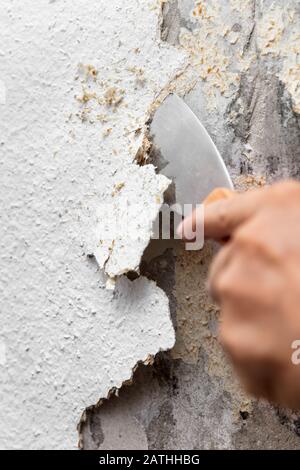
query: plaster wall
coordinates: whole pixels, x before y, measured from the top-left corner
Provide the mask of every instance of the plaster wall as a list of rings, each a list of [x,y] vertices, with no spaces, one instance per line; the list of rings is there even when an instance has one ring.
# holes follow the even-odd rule
[[[247,397],[240,388],[216,340],[218,311],[207,296],[204,283],[215,247],[210,246],[196,255],[170,251],[148,263],[142,256],[150,238],[152,222],[157,214],[169,181],[156,173],[153,165],[136,165],[135,159],[147,164],[147,121],[163,97],[174,90],[184,98],[208,129],[228,165],[236,186],[244,189],[285,176],[299,177],[299,84],[297,80],[299,40],[297,35],[298,1],[267,1],[122,0],[76,0],[1,0],[0,92],[1,230],[1,272],[0,389],[1,448],[72,448],[78,444],[77,423],[81,448],[261,448],[299,448],[299,417],[290,411],[276,409]],[[138,236],[129,238],[122,229],[112,238],[102,237],[103,221],[108,227],[115,209],[128,202],[134,209],[130,231]],[[131,282],[124,274],[134,271],[142,276]],[[103,217],[103,203],[112,207]]]
[[[163,5],[162,39],[188,55],[188,64],[168,88],[182,96],[207,128],[226,162],[236,187],[243,190],[263,185],[283,177],[299,178],[300,144],[299,121],[299,2],[222,0],[218,1],[171,0]],[[254,400],[241,390],[233,372],[217,341],[218,309],[208,296],[205,285],[208,271],[216,247],[208,244],[199,254],[180,251],[172,255],[166,254],[145,267],[148,276],[155,278],[171,299],[171,309],[176,329],[176,345],[170,352],[159,354],[151,367],[140,367],[136,372],[132,385],[121,390],[119,396],[103,403],[102,407],[90,410],[81,429],[84,448],[106,448],[115,444],[109,437],[111,428],[120,430],[118,446],[133,448],[168,449],[300,449],[299,415],[292,411],[275,408],[266,403]],[[142,428],[137,441],[128,440],[121,428],[123,421],[130,416],[132,437]]]

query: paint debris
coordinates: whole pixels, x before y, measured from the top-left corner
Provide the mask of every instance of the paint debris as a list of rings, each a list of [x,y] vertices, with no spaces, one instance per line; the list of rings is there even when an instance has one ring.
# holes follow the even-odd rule
[[[263,187],[266,185],[266,180],[265,176],[253,175],[242,175],[234,179],[234,184],[236,189],[239,190],[244,191],[250,189],[258,188]]]
[[[90,100],[97,99],[97,97],[96,93],[92,92],[91,94],[84,86],[82,90],[82,95],[76,98],[80,103],[85,104],[89,102]]]
[[[240,79],[240,71],[242,67],[243,56],[241,57],[239,48],[237,47],[240,39],[240,32],[233,29],[234,24],[238,24],[237,20],[231,20],[225,23],[224,20],[228,16],[224,10],[224,4],[214,2],[200,1],[196,1],[195,6],[191,13],[191,20],[195,26],[191,32],[182,27],[179,40],[180,44],[189,55],[191,65],[200,78],[204,81],[203,90],[207,98],[207,108],[212,109],[216,108],[220,96],[229,97],[238,90]],[[242,9],[239,13],[242,17],[244,9]],[[224,41],[224,37],[228,41],[228,47]]]
[[[108,137],[111,133],[113,129],[110,127],[108,128],[106,128],[103,132],[103,134],[102,134],[104,138]]]
[[[121,190],[125,185],[125,183],[123,182],[119,183],[118,183],[114,185],[114,188],[112,194],[113,197],[121,191]]]
[[[112,88],[107,89],[104,95],[104,101],[107,106],[115,108],[116,107],[120,105],[124,98],[125,91],[114,87],[110,87]]]
[[[129,67],[128,70],[129,71],[135,75],[136,79],[136,85],[139,86],[143,87],[145,84],[146,80],[145,71],[143,68],[134,66],[136,67]]]
[[[293,109],[296,113],[300,113],[300,35],[298,25],[298,15],[290,6],[288,1],[284,6],[273,4],[267,12],[260,16],[250,0],[230,0],[229,5],[224,2],[213,2],[209,0],[195,1],[190,20],[193,25],[193,29],[180,28],[179,44],[189,56],[189,66],[183,77],[184,86],[186,90],[188,83],[196,83],[195,74],[203,80],[203,91],[206,97],[206,105],[209,110],[217,109],[220,104],[220,97],[231,98],[239,90],[241,73],[248,71],[250,67],[257,59],[258,54],[273,59],[270,64],[286,87],[292,98]],[[249,46],[252,36],[257,46],[257,51]],[[179,88],[180,81],[178,79],[175,87]]]
[[[84,80],[87,81],[88,81],[89,78],[92,78],[95,82],[98,76],[98,71],[93,65],[89,64],[85,64],[79,63],[78,68],[78,73],[83,76]]]

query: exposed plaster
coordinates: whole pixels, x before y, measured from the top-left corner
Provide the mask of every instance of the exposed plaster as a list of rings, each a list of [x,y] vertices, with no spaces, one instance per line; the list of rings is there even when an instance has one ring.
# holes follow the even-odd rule
[[[298,12],[291,1],[285,3],[284,7],[276,2],[268,1],[268,5],[254,0],[231,0],[227,2],[217,2],[209,0],[171,0],[165,7],[165,22],[162,37],[172,44],[176,44],[176,38],[169,36],[176,33],[177,37],[177,42],[188,55],[190,65],[181,79],[185,81],[186,89],[192,82],[195,87],[195,75],[203,81],[202,87],[206,98],[206,105],[209,110],[220,108],[223,98],[231,99],[238,91],[242,74],[248,72],[251,64],[256,63],[259,55],[263,56],[271,55],[273,60],[272,66],[279,79],[284,83],[292,98],[294,111],[299,113],[299,84],[300,80],[299,57],[299,34],[297,26]],[[255,47],[249,48],[255,27]],[[190,7],[190,13],[187,21],[187,15],[188,7]]]
[[[256,57],[245,57],[243,46],[253,26],[251,22],[244,20],[249,17],[249,3],[244,2],[240,9],[230,2],[196,1],[190,13],[190,29],[182,28],[179,38],[180,45],[189,55],[191,64],[196,74],[203,80],[203,88],[206,98],[206,106],[211,110],[218,107],[222,97],[229,98],[238,90],[241,70],[247,69],[250,61]]]
[[[122,438],[117,445],[144,446],[151,449],[267,448],[299,448],[299,420],[297,415],[277,411],[268,405],[251,399],[242,391],[216,338],[218,323],[218,310],[207,294],[205,284],[214,249],[211,245],[200,253],[192,254],[181,250],[171,262],[169,257],[153,260],[160,266],[166,264],[171,268],[163,270],[164,283],[173,285],[172,294],[166,289],[172,301],[176,330],[176,344],[172,351],[155,357],[153,366],[138,368],[129,387],[122,387],[118,396],[106,401],[102,407],[90,411],[81,432],[84,448],[104,448],[112,445],[110,428],[120,429]],[[229,168],[238,190],[261,186],[279,176],[299,176],[299,130],[296,113],[291,107],[289,92],[279,78],[282,60],[269,54],[261,54],[258,23],[268,13],[272,4],[282,7],[282,2],[232,0],[218,1],[171,0],[163,5],[162,38],[179,50],[183,48],[189,56],[189,64],[163,89],[157,102],[171,91],[175,91],[183,97],[210,132]],[[122,432],[122,420],[127,422],[132,435],[140,434],[133,444]],[[100,426],[106,441],[93,438]],[[151,269],[145,266],[144,270],[151,278]],[[154,277],[161,284],[160,277],[154,269]]]
[[[258,22],[258,45],[261,54],[270,56],[277,61],[278,76],[285,85],[292,98],[293,108],[296,113],[300,114],[300,43],[299,20],[299,13],[291,6],[291,2],[286,1],[284,5],[271,4],[268,12],[264,12]]]
[[[207,291],[207,282],[208,272],[216,247],[212,243],[208,245],[199,253],[187,252],[182,248],[177,254],[176,261],[176,287],[175,294],[177,307],[176,312],[176,343],[170,354],[175,359],[180,359],[186,364],[198,364],[200,355],[204,352],[207,356],[205,368],[210,377],[222,378],[224,387],[231,395],[235,403],[234,407],[238,412],[251,409],[251,401],[241,389],[223,352],[218,340],[219,308],[214,304]]]

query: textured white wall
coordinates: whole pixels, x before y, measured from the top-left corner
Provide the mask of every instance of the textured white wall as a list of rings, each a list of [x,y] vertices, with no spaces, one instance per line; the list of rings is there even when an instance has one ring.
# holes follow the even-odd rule
[[[168,46],[159,44],[159,0],[142,0],[2,0],[0,8],[0,77],[2,88],[0,104],[1,210],[1,237],[0,419],[1,423],[0,446],[4,448],[71,448],[77,445],[76,426],[85,407],[95,403],[113,387],[120,387],[123,381],[129,378],[135,364],[160,350],[172,347],[174,339],[167,298],[153,283],[145,279],[139,279],[132,283],[125,278],[118,281],[114,292],[105,290],[105,277],[94,262],[86,256],[93,240],[99,204],[127,196],[131,203],[141,203],[135,219],[143,241],[135,244],[119,236],[112,251],[98,253],[105,261],[110,253],[110,274],[114,275],[136,267],[150,234],[151,219],[155,217],[166,181],[156,176],[152,167],[139,168],[132,161],[143,140],[143,129],[137,136],[134,130],[144,125],[149,108],[155,97],[182,64],[184,54]],[[119,105],[108,104],[106,92],[112,87],[125,96]],[[78,70],[78,63],[92,64],[98,72],[96,78]],[[92,93],[83,105],[75,97],[83,97],[87,93]]]
[[[164,6],[164,20],[161,27],[163,39],[189,53],[189,66],[172,84],[207,128],[228,166],[237,188],[255,187],[285,176],[300,178],[299,102],[300,95],[299,66],[299,0],[169,0]],[[276,409],[250,398],[240,389],[216,338],[218,310],[212,303],[205,288],[208,270],[212,257],[212,249],[208,246],[201,253],[177,252],[175,274],[169,253],[163,259],[165,263],[170,262],[168,270],[162,269],[159,277],[169,292],[175,283],[176,345],[169,354],[165,354],[157,360],[153,368],[139,368],[132,386],[122,388],[118,399],[112,398],[97,410],[89,412],[86,425],[82,427],[83,448],[88,449],[131,449],[138,448],[163,449],[300,449],[300,418],[294,413]],[[157,270],[162,264],[162,259],[154,261],[152,269]]]

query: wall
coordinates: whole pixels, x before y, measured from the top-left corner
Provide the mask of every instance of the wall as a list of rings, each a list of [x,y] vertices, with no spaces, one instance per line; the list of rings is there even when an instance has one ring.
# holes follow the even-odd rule
[[[282,177],[299,177],[299,80],[295,83],[299,57],[299,43],[297,32],[298,2],[286,2],[283,10],[282,2],[238,1],[214,1],[173,0],[164,5],[161,39],[188,53],[190,63],[169,87],[181,95],[206,126],[224,158],[238,190],[260,186]],[[273,449],[300,449],[299,415],[291,411],[274,408],[264,402],[254,400],[242,391],[217,341],[217,328],[218,310],[206,293],[205,282],[215,247],[208,244],[204,251],[197,254],[180,251],[173,256],[169,253],[155,261],[145,269],[169,295],[176,331],[176,344],[170,353],[159,354],[152,367],[140,367],[134,376],[133,385],[123,388],[118,396],[107,401],[99,408],[91,409],[81,427],[84,448],[201,449]]]
[[[1,358],[0,365],[1,397],[0,418],[2,425],[0,446],[4,448],[72,448],[78,445],[77,425],[84,410],[130,379],[134,368],[139,361],[149,362],[156,353],[174,346],[174,333],[166,295],[151,281],[141,277],[132,282],[120,274],[138,269],[141,255],[150,238],[151,224],[159,209],[168,180],[156,174],[153,165],[138,166],[134,159],[143,144],[146,123],[154,99],[184,61],[184,55],[159,42],[159,21],[160,5],[155,1],[58,1],[4,0],[1,4],[1,52],[0,78],[7,96],[1,102],[1,284]],[[127,200],[133,209],[130,230],[137,236],[129,237],[121,229],[114,240],[100,240],[99,231],[112,215],[114,207],[123,207]],[[103,203],[113,208],[107,215]]]

